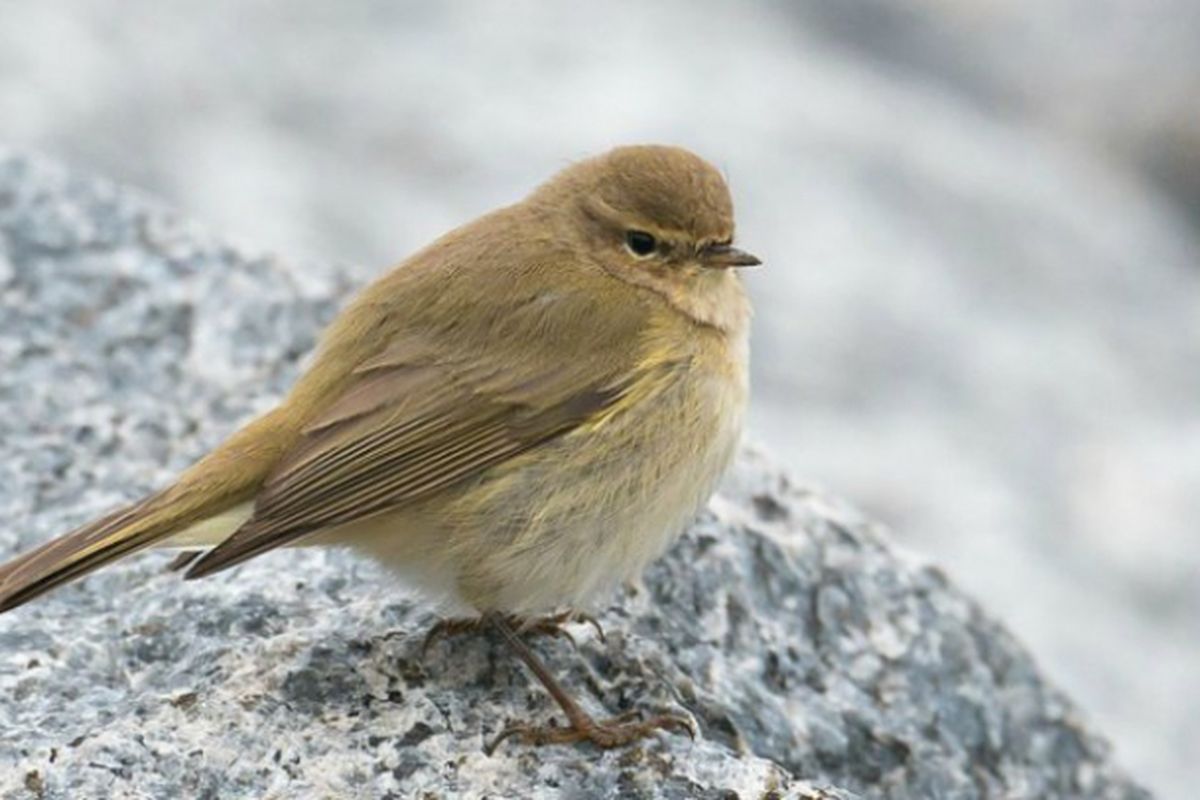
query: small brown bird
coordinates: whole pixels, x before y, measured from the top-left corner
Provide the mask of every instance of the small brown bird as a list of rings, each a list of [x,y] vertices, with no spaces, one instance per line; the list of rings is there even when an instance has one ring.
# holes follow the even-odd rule
[[[570,166],[522,200],[448,233],[369,286],[331,323],[312,365],[278,407],[243,427],[163,490],[0,566],[0,611],[8,610],[111,561],[151,546],[207,550],[180,566],[197,579],[284,545],[346,545],[377,559],[426,594],[472,616],[441,629],[494,626],[545,686],[567,715],[569,726],[510,726],[492,744],[512,735],[531,744],[580,741],[615,747],[661,729],[692,727],[681,715],[595,721],[562,689],[517,633],[554,627],[562,608],[580,609],[600,592],[635,576],[670,544],[706,501],[734,454],[747,399],[748,303],[735,268],[760,262],[733,245],[734,223],[729,189],[717,169],[685,149],[630,145]]]

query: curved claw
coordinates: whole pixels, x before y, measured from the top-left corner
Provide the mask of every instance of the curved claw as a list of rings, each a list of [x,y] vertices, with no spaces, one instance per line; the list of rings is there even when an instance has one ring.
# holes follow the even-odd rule
[[[578,652],[579,645],[575,637],[562,626],[574,621],[580,621],[591,625],[596,630],[601,642],[607,642],[603,630],[596,619],[590,615],[568,611],[551,616],[521,621],[514,619],[509,620],[523,634],[550,636],[565,639]],[[434,623],[426,634],[421,644],[420,655],[422,659],[426,658],[432,645],[441,639],[463,634],[481,632],[487,625],[481,617],[480,619],[443,619]]]
[[[572,623],[580,623],[590,625],[596,632],[598,638],[603,644],[608,642],[604,631],[596,617],[586,612],[568,610],[543,619],[539,624],[550,626],[560,626]]]
[[[517,737],[526,745],[534,746],[588,742],[603,749],[619,747],[649,736],[656,732],[677,730],[687,733],[692,741],[696,740],[697,733],[694,722],[689,718],[676,714],[664,714],[642,721],[640,712],[632,710],[602,722],[589,721],[582,725],[563,727],[553,724],[538,726],[522,724],[513,724],[506,727],[484,747],[485,754],[492,755],[501,743],[510,738]]]
[[[484,744],[483,751],[487,756],[491,757],[502,742],[520,732],[520,726],[508,726],[489,741]]]
[[[430,628],[423,639],[420,648],[420,652],[419,656],[422,661],[426,659],[430,648],[434,642],[443,636],[441,629],[441,623],[439,622]]]
[[[578,650],[578,643],[574,636],[559,623],[554,620],[551,620],[540,623],[536,623],[528,629],[528,632],[562,638],[569,642],[573,649]]]
[[[574,616],[579,621],[590,625],[594,628],[601,643],[607,644],[607,639],[604,631],[598,620],[590,614],[580,612]]]
[[[472,619],[443,619],[435,623],[425,635],[420,650],[421,660],[425,659],[431,646],[440,639],[455,635],[479,630],[482,626],[481,621]]]
[[[693,719],[689,717],[685,717],[681,715],[668,714],[663,716],[664,722],[668,719],[671,721],[663,725],[664,729],[678,728],[684,731],[688,734],[690,740],[694,742],[697,737],[699,732]]]

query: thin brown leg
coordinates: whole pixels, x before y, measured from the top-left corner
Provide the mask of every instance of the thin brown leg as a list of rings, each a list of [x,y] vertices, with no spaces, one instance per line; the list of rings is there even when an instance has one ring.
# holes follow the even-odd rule
[[[565,727],[554,725],[537,726],[520,724],[508,726],[484,748],[489,755],[506,739],[514,737],[529,745],[561,744],[588,741],[602,748],[619,747],[650,735],[659,730],[682,730],[694,739],[696,733],[693,722],[689,718],[675,714],[665,714],[642,720],[636,711],[598,722],[591,717],[560,685],[542,662],[519,636],[507,618],[498,614],[488,614],[482,619],[494,627],[518,656],[534,674],[566,715],[569,724]]]

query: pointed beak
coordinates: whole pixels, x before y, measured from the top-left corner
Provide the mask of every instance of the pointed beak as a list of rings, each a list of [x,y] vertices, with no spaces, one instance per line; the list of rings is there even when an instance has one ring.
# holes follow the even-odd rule
[[[702,265],[709,268],[722,269],[737,267],[757,266],[762,263],[760,259],[752,254],[727,244],[711,244],[703,248],[700,252],[700,261]]]

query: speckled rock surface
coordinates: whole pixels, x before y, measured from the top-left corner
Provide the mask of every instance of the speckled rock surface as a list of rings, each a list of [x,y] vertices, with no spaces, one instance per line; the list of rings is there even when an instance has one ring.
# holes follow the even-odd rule
[[[481,744],[509,720],[553,716],[552,703],[498,642],[480,637],[439,642],[422,658],[420,643],[431,616],[375,567],[338,552],[278,552],[207,581],[185,584],[164,571],[165,556],[147,554],[0,618],[0,798],[162,797],[1139,798],[1148,796],[1111,763],[1107,746],[1066,698],[1045,683],[1023,648],[937,571],[895,551],[882,531],[839,503],[790,483],[762,455],[747,451],[706,514],[637,587],[622,590],[600,617],[609,634],[605,644],[581,626],[578,653],[558,641],[536,645],[593,710],[686,708],[700,724],[699,740],[665,736],[620,752],[506,746],[489,758]],[[235,251],[132,192],[65,172],[55,165],[0,150],[0,557],[10,554],[155,487],[281,394],[322,326],[351,287],[338,267],[284,263]]]

